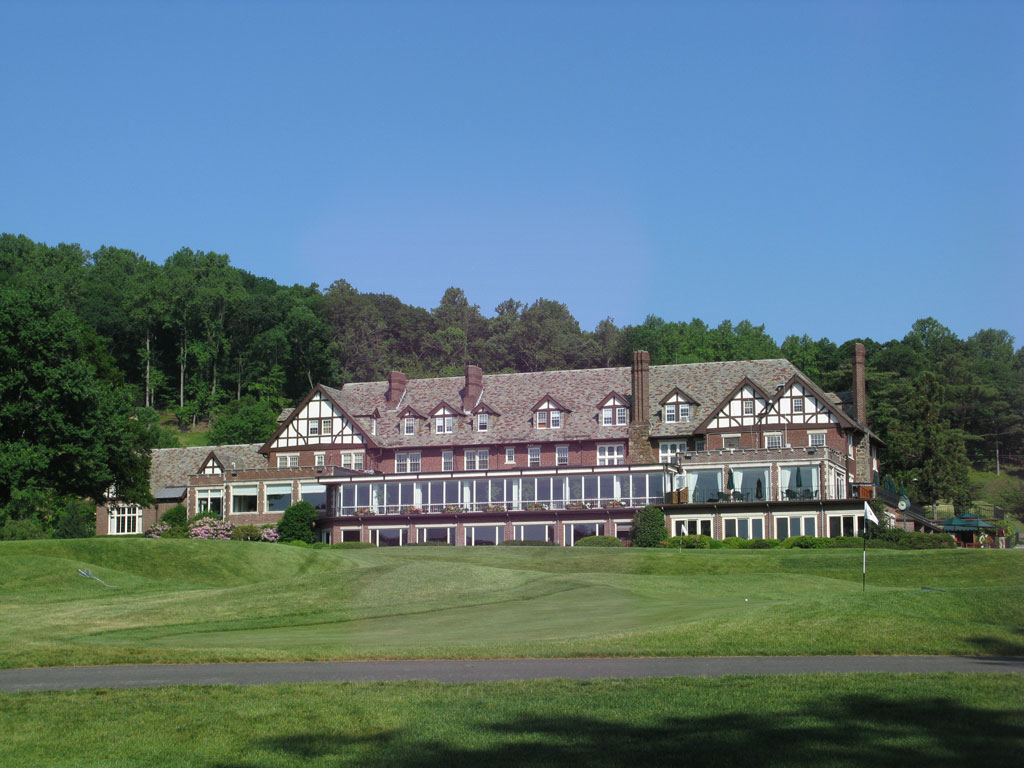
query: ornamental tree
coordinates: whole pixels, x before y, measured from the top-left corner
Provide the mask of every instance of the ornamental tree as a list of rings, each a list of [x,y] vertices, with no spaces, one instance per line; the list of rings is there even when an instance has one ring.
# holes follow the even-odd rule
[[[276,527],[281,542],[300,541],[312,544],[316,540],[314,528],[318,517],[315,508],[307,501],[299,501],[286,509]]]
[[[640,547],[655,547],[668,538],[668,532],[664,522],[664,514],[662,510],[655,507],[649,506],[636,512],[633,522],[633,544]]]

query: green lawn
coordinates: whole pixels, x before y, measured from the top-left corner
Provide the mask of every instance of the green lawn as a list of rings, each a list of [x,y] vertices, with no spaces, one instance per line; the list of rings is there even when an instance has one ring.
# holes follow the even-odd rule
[[[249,687],[173,687],[161,689],[0,694],[0,766],[89,768],[93,766],[167,766],[257,768],[341,766],[402,766],[406,767],[509,766],[794,766],[798,768],[845,766],[956,768],[967,765],[1018,766],[1024,742],[1024,678],[1018,675],[907,675],[864,674],[701,679],[550,681],[449,685],[435,683],[331,684]]]
[[[0,667],[101,663],[382,658],[467,658],[599,655],[917,654],[946,653],[1024,655],[1024,551],[869,551],[869,588],[861,593],[860,550],[683,551],[538,548],[415,548],[368,550],[312,550],[259,543],[105,538],[83,541],[0,542]],[[87,568],[118,589],[109,589],[76,573]]]

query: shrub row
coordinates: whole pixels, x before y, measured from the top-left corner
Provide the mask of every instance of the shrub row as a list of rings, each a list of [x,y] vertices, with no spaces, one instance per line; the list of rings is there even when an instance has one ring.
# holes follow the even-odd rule
[[[623,546],[621,541],[617,537],[611,536],[602,536],[596,535],[582,538],[575,542],[575,546],[590,547],[609,547],[620,548]]]

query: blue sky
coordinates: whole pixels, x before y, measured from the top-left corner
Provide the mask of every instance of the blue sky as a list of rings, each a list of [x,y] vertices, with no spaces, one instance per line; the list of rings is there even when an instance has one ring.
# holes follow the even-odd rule
[[[987,326],[1007,329],[1024,344],[1024,54],[1024,2],[216,2],[6,2],[1,5],[0,229],[42,241],[121,246],[160,262],[181,246],[227,253],[235,266],[290,284],[346,280],[362,292],[390,292],[408,303],[433,308],[449,285],[459,286],[488,315],[504,298],[561,300],[587,330],[607,315],[623,326],[656,314],[667,320],[752,320],[779,340],[794,333],[834,339],[902,337],[916,318],[932,315],[964,337]]]

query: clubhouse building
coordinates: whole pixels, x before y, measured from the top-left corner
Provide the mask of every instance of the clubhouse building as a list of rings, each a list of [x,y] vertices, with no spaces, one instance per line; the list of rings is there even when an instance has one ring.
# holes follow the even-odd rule
[[[670,533],[752,538],[853,535],[858,531],[864,498],[874,495],[878,441],[867,427],[863,345],[855,344],[853,393],[826,393],[788,361],[779,359],[650,366],[648,352],[635,351],[631,367],[486,375],[478,366],[466,365],[464,376],[411,380],[396,370],[384,381],[345,384],[340,390],[319,384],[294,408],[282,413],[276,433],[263,445],[154,450],[151,486],[158,506],[147,508],[110,502],[97,517],[98,534],[141,534],[169,505],[185,503],[191,516],[213,509],[235,524],[275,523],[287,507],[303,498],[317,507],[319,536],[323,542],[364,541],[387,547],[429,542],[482,547],[512,540],[540,540],[568,546],[591,534],[630,538],[634,511],[651,504],[663,508]]]

